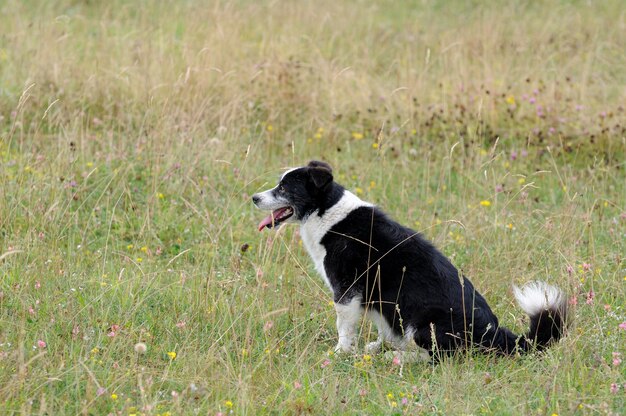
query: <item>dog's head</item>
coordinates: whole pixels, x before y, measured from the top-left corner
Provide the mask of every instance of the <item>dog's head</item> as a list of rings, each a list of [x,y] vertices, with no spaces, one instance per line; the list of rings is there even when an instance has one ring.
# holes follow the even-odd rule
[[[301,222],[314,212],[323,208],[327,196],[333,184],[332,168],[326,163],[312,160],[307,166],[290,169],[283,174],[277,186],[266,191],[255,194],[252,198],[255,205],[262,210],[271,210],[271,213],[258,224],[259,232],[265,228],[276,228],[284,222]]]

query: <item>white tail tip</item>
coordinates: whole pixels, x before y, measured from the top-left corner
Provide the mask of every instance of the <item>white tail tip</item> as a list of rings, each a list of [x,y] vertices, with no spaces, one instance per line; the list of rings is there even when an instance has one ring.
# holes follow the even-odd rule
[[[543,282],[530,282],[520,289],[515,286],[513,288],[515,297],[523,310],[530,316],[536,316],[547,310],[561,310],[565,305],[566,300],[563,292],[558,288]]]

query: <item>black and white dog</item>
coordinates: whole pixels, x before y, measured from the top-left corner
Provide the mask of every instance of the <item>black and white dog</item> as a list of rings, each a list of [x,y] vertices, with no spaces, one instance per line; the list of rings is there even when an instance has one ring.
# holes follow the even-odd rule
[[[373,204],[363,201],[334,181],[331,167],[324,162],[312,161],[306,166],[285,171],[276,187],[254,195],[252,199],[257,208],[273,212],[259,223],[259,230],[278,227],[282,223],[299,223],[301,238],[318,271],[334,295],[339,340],[335,351],[354,352],[358,321],[364,312],[375,324],[379,332],[378,340],[365,346],[367,351],[377,351],[385,341],[395,349],[404,350],[412,340],[432,354],[437,351],[450,353],[460,348],[474,347],[479,350],[507,354],[545,348],[562,336],[566,317],[566,296],[557,288],[542,282],[531,283],[520,289],[514,288],[515,297],[530,319],[530,329],[526,335],[516,335],[501,325],[484,298],[444,255],[418,233],[395,222]]]

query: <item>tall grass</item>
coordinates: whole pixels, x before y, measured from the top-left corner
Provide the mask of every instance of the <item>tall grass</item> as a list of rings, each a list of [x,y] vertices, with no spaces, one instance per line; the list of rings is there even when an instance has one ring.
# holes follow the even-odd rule
[[[621,414],[626,409],[625,343],[626,299],[626,135],[626,19],[621,2],[371,2],[353,1],[284,2],[16,1],[0,2],[0,406],[5,414],[341,414]],[[259,234],[254,230],[261,214],[250,204],[250,194],[273,185],[282,168],[302,164],[315,157],[334,165],[336,180],[434,241],[485,295],[503,324],[521,333],[528,326],[511,293],[510,286],[541,278],[567,289],[572,306],[568,336],[545,353],[509,359],[463,354],[435,365],[424,362],[397,366],[388,355],[337,356],[328,352],[336,342],[331,298],[306,255],[294,227]],[[361,326],[362,344],[375,335],[367,321]],[[146,353],[137,352],[136,343],[146,343]]]

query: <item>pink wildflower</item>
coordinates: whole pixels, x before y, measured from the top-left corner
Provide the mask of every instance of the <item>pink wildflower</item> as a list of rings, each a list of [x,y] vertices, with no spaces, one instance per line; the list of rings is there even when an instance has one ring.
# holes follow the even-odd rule
[[[610,392],[613,394],[616,394],[619,390],[619,385],[615,383],[612,383],[610,388]]]
[[[47,345],[45,341],[41,340],[38,340],[37,343],[38,348],[43,349],[44,347],[45,349]]]
[[[300,382],[296,381],[294,383],[294,387],[295,389],[299,389],[302,388],[302,384]]]
[[[569,276],[571,276],[573,274],[574,268],[570,265],[569,264],[566,268],[566,270]]]
[[[590,305],[591,304],[593,304],[593,301],[595,296],[595,292],[592,290],[590,290],[587,295],[587,298],[586,303]]]
[[[38,281],[36,281],[35,284],[35,289],[39,289],[41,286],[40,282]]]
[[[120,328],[119,325],[116,324],[112,324],[110,328],[110,332],[106,335],[109,337],[114,337],[116,336],[119,329]]]
[[[621,363],[622,362],[621,357],[621,353],[617,352],[613,352],[612,355],[612,362],[613,366],[619,366]]]
[[[618,325],[618,327],[621,329],[626,330],[626,321],[623,322]]]
[[[573,306],[576,306],[578,302],[576,295],[573,295],[569,300],[569,302],[568,303]]]
[[[330,366],[331,361],[329,359],[325,359],[321,365],[321,368],[324,368],[328,366],[329,364]]]
[[[398,366],[402,363],[401,362],[400,358],[397,355],[393,357],[392,363],[393,365]]]
[[[591,264],[587,263],[583,263],[582,266],[583,270],[585,271],[589,271],[591,268]]]
[[[405,397],[403,397],[401,401],[402,406],[403,405],[407,405],[408,403],[408,399]]]

